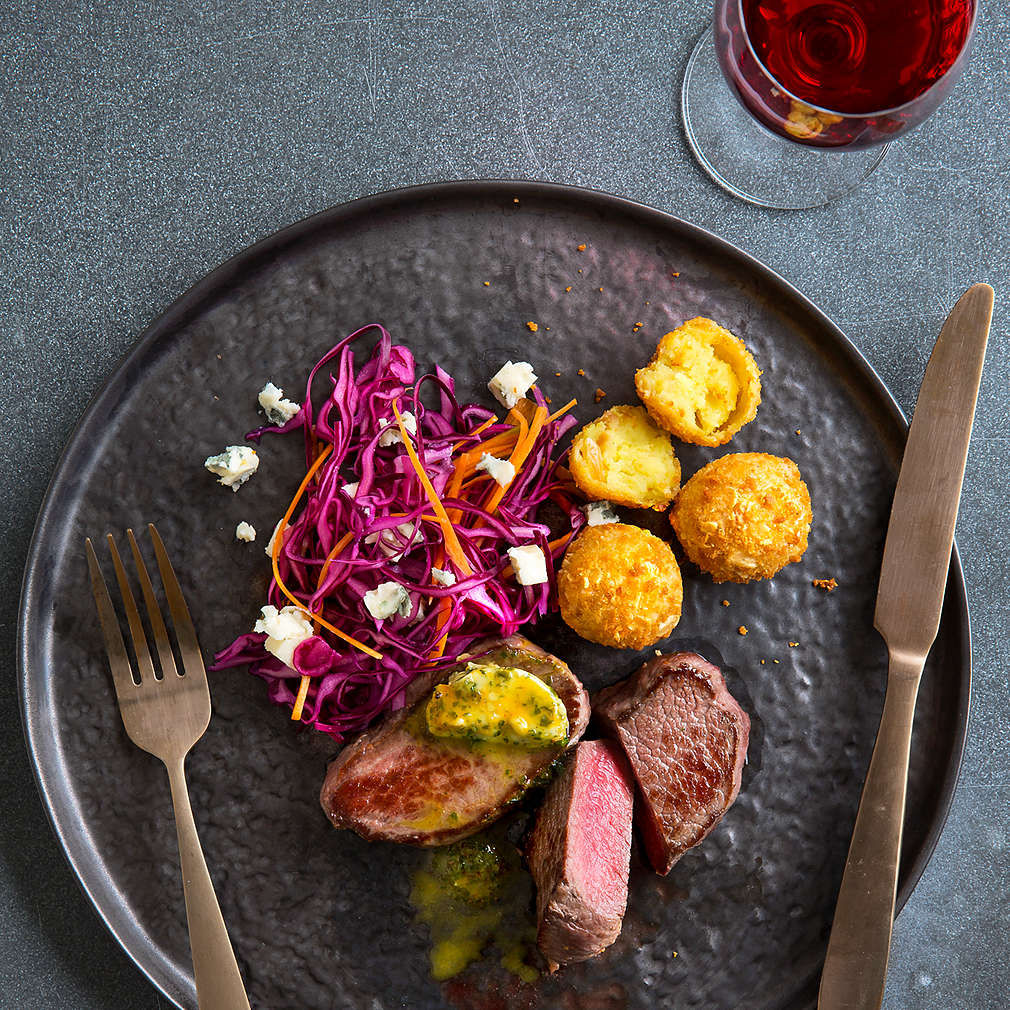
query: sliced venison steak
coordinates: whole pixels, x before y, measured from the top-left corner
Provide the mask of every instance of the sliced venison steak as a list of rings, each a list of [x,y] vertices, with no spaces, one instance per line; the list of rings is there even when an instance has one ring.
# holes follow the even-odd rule
[[[630,677],[596,694],[593,709],[603,731],[622,746],[634,773],[642,799],[637,819],[649,859],[656,872],[666,875],[686,850],[698,844],[715,826],[738,795],[750,728],[750,719],[728,691],[720,669],[694,653],[681,652],[651,659]]]
[[[620,749],[610,741],[582,741],[568,759],[565,767],[549,788],[526,847],[526,858],[537,887],[538,945],[554,971],[559,965],[589,959],[610,945],[619,935],[627,902],[634,791],[630,769]]]
[[[550,686],[564,704],[569,722],[568,744],[535,748],[506,744],[474,743],[463,739],[432,736],[427,729],[424,709],[435,685],[451,675],[446,669],[411,685],[411,705],[387,716],[380,724],[364,732],[338,755],[328,769],[319,798],[323,809],[335,827],[351,829],[366,839],[378,839],[425,846],[446,844],[474,833],[495,819],[583,735],[590,714],[586,690],[566,665],[519,635],[486,644],[466,658],[475,663],[488,662],[525,670]]]

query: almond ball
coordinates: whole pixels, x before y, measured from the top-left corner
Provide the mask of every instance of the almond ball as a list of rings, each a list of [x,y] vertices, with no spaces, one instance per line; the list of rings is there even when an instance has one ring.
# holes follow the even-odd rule
[[[695,317],[663,336],[650,363],[636,372],[635,381],[638,394],[653,419],[664,429],[682,441],[707,446],[719,446],[730,440],[743,425],[754,419],[761,397],[760,373],[750,351],[734,334],[707,317]]]
[[[666,542],[638,527],[617,522],[585,528],[567,551],[557,578],[561,616],[571,628],[589,641],[618,648],[642,649],[670,635],[680,619],[683,595],[680,569],[672,550]]]
[[[568,466],[578,487],[591,500],[603,499],[629,507],[665,508],[675,496],[680,486],[681,469],[669,434],[658,426],[641,406],[617,405],[581,429],[573,440]]]
[[[679,494],[670,515],[672,526],[689,559],[718,582],[729,581],[742,583],[772,577],[786,565],[798,561],[806,550],[812,517],[810,494],[793,460],[762,453],[728,454],[707,464],[689,479]]]

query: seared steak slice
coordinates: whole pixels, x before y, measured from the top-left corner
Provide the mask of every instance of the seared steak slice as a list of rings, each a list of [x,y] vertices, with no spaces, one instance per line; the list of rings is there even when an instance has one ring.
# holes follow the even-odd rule
[[[601,952],[619,936],[627,901],[634,790],[630,770],[619,748],[609,741],[582,741],[569,758],[563,771],[551,784],[526,847],[527,860],[537,886],[538,944],[553,970],[560,965],[585,960]]]
[[[650,862],[657,872],[665,875],[688,848],[696,845],[713,829],[739,793],[751,721],[728,691],[720,669],[694,653],[681,652],[651,659],[624,681],[600,691],[594,700],[594,713],[605,733],[620,743],[629,759],[642,799],[637,819]]]
[[[518,635],[487,645],[467,658],[476,662],[487,661],[522,669],[548,684],[565,704],[569,723],[568,744],[535,748],[496,743],[474,743],[463,739],[432,736],[427,729],[424,709],[435,685],[448,677],[451,671],[434,672],[424,683],[412,683],[413,704],[389,715],[346,747],[329,766],[319,798],[324,811],[337,828],[349,828],[363,837],[427,846],[446,844],[472,834],[494,820],[538,778],[544,775],[563,752],[581,737],[589,717],[589,699],[582,685],[565,664]]]

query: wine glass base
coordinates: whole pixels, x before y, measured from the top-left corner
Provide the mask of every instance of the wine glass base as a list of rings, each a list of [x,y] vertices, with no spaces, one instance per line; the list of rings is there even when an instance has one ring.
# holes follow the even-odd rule
[[[812,148],[777,137],[757,122],[734,95],[720,68],[711,25],[700,37],[687,64],[681,93],[681,112],[688,144],[701,166],[716,183],[736,197],[756,205],[776,209],[807,209],[823,206],[854,190],[872,173],[885,156],[888,145],[862,150],[848,151]]]

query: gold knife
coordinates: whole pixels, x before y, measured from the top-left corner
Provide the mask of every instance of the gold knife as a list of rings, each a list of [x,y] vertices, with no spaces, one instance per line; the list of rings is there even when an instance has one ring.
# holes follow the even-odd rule
[[[985,284],[975,284],[961,297],[946,320],[926,368],[903,457],[887,531],[874,622],[888,648],[889,670],[882,718],[863,789],[837,903],[819,991],[818,1010],[877,1010],[882,1002],[890,948],[906,793],[910,742],[917,691],[926,657],[937,635],[965,466],[994,301],[993,289]]]

